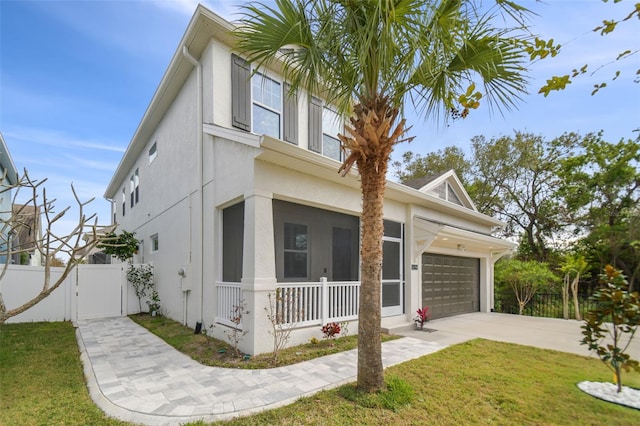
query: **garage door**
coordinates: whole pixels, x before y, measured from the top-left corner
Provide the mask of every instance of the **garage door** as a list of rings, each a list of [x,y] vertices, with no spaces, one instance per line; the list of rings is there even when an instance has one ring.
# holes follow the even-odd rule
[[[422,294],[423,306],[428,306],[432,319],[440,318],[459,314],[479,311],[479,269],[480,263],[479,259],[439,255],[424,253],[422,257]]]

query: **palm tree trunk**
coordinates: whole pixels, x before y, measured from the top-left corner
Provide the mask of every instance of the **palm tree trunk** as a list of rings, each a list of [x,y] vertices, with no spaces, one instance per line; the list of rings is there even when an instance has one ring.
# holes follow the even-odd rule
[[[369,161],[359,162],[363,200],[362,212],[361,277],[360,305],[358,332],[358,369],[357,378],[358,388],[365,392],[374,392],[384,387],[384,381],[381,348],[381,287],[382,263],[383,213],[383,200],[385,185],[386,162],[384,163],[385,170],[376,170],[376,161]]]
[[[360,175],[362,196],[361,281],[358,334],[358,368],[357,387],[362,391],[370,393],[384,389],[384,383],[381,344],[381,291],[382,267],[383,205],[387,169],[390,156],[394,146],[405,132],[405,120],[401,119],[396,126],[395,121],[398,116],[398,109],[391,106],[387,97],[376,96],[355,106],[350,126],[344,126],[351,136],[338,135],[342,143],[342,148],[349,154],[338,171],[344,175],[356,164]]]

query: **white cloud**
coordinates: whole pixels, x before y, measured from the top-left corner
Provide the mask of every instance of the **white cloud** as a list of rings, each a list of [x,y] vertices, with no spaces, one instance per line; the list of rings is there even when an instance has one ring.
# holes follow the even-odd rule
[[[78,137],[59,130],[27,128],[15,127],[17,128],[10,128],[4,135],[6,140],[10,140],[14,144],[18,143],[25,144],[37,144],[67,149],[70,148],[83,148],[91,150],[124,153],[126,149],[121,142],[105,141],[78,138]]]

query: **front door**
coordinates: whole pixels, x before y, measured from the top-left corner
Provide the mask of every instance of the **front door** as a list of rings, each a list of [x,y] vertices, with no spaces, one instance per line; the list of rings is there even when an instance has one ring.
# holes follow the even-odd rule
[[[386,316],[399,315],[403,313],[403,274],[402,243],[402,239],[384,236],[383,241],[383,253],[382,276],[382,316]]]

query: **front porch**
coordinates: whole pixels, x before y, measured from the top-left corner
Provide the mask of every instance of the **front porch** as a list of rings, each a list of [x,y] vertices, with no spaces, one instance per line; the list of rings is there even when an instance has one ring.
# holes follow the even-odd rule
[[[330,322],[342,322],[358,320],[360,282],[356,281],[340,282],[330,282],[324,277],[317,282],[279,283],[270,299],[279,324],[283,327],[302,328],[315,326],[319,327]],[[217,298],[217,308],[216,322],[232,327],[236,326],[234,319],[235,307],[241,305],[244,298],[244,292],[241,283],[233,283],[217,282],[216,286]],[[237,324],[242,329],[243,323]]]

